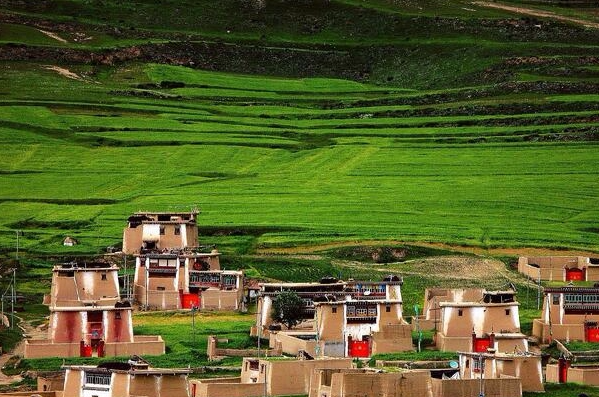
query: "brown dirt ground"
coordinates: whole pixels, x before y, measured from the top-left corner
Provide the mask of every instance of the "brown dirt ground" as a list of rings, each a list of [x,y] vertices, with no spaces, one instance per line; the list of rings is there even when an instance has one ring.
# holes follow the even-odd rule
[[[486,7],[500,9],[526,15],[553,19],[561,21],[574,23],[591,28],[599,28],[599,23],[577,18],[570,17],[559,15],[549,11],[534,9],[530,8],[516,7],[496,2],[476,1],[471,4]]]
[[[486,248],[470,246],[453,245],[441,243],[434,243],[414,242],[395,240],[366,240],[364,241],[345,241],[311,245],[307,245],[291,247],[276,247],[260,248],[256,250],[256,254],[272,254],[293,255],[304,254],[308,255],[331,249],[349,246],[396,245],[409,245],[432,248],[441,249],[455,252],[457,254],[472,254],[484,256],[497,256],[501,255],[510,256],[596,256],[595,252],[580,250],[563,250],[533,247],[503,248]]]

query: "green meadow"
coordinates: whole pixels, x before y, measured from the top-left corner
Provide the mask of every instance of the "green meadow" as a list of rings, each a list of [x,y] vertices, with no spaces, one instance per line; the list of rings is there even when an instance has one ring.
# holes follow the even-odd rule
[[[71,68],[78,79],[68,78],[45,66],[25,61],[4,64],[3,93],[0,99],[0,239],[5,255],[16,251],[16,230],[21,230],[20,250],[33,254],[101,253],[107,246],[119,244],[127,215],[138,210],[188,210],[197,205],[202,211],[200,223],[203,227],[224,230],[202,238],[204,243],[219,243],[221,235],[237,227],[269,229],[254,235],[253,246],[262,248],[340,241],[379,240],[419,241],[487,247],[539,247],[597,250],[599,199],[596,133],[599,104],[596,97],[529,92],[509,93],[498,88],[460,89],[445,92],[387,87],[339,79],[273,77],[201,71],[185,67],[151,64],[134,64],[115,67]],[[74,248],[62,248],[61,241],[68,234],[82,243]]]

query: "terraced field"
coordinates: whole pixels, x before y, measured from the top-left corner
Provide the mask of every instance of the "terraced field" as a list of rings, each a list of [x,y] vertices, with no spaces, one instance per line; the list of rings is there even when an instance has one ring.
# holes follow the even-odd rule
[[[0,120],[2,236],[6,252],[13,250],[15,229],[24,230],[20,248],[34,252],[61,252],[60,241],[67,234],[80,239],[79,252],[93,252],[118,243],[126,214],[142,209],[185,210],[197,205],[203,209],[202,224],[214,228],[271,227],[254,241],[262,247],[337,240],[390,239],[484,246],[537,246],[596,249],[598,224],[597,147],[599,103],[593,91],[599,71],[584,68],[586,76],[575,81],[531,82],[530,78],[503,84],[447,90],[415,90],[325,78],[289,78],[232,74],[155,64],[131,64],[109,67],[78,67],[55,69],[37,63],[15,62],[4,64]],[[517,65],[516,71],[526,73],[530,67]]]
[[[15,255],[17,229],[21,253],[34,255],[102,252],[107,245],[118,245],[125,217],[133,211],[201,208],[205,244],[217,243],[226,252],[250,252],[255,248],[365,240],[417,241],[484,247],[544,247],[598,251],[597,122],[599,110],[599,53],[596,9],[521,2],[493,3],[439,0],[424,3],[408,1],[297,1],[147,2],[84,1],[80,0],[25,2],[2,0],[0,4],[0,246],[4,255]],[[59,244],[66,234],[76,237],[82,244],[68,250]]]

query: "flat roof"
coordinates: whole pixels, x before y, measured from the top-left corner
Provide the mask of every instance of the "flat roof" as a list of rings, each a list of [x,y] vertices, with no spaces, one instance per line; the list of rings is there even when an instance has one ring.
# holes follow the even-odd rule
[[[76,370],[99,373],[125,373],[139,375],[179,375],[192,373],[192,369],[179,369],[157,368],[150,368],[144,369],[138,368],[133,365],[128,365],[125,363],[115,363],[115,368],[109,368],[90,365],[63,365],[61,368],[65,369]],[[129,369],[122,369],[129,366]]]
[[[487,303],[483,302],[439,302],[439,307],[488,307],[515,306],[519,306],[521,303],[514,301],[513,302],[491,303],[492,302]]]

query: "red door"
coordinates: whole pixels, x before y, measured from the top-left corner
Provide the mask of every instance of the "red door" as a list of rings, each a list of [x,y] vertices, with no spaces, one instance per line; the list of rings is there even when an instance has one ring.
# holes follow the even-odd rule
[[[570,269],[566,269],[566,281],[583,281],[584,277],[583,270],[576,268],[572,268]]]
[[[475,338],[474,340],[474,344],[473,348],[474,352],[487,352],[490,346],[490,338]]]
[[[350,340],[349,343],[349,353],[350,357],[369,357],[369,349],[370,351],[369,341],[356,341]]]

